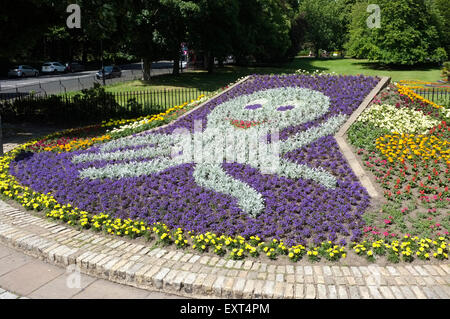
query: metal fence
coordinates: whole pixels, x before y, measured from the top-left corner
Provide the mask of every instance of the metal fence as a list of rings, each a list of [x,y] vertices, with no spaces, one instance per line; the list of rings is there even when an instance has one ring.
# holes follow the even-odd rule
[[[206,94],[209,92],[193,88],[180,88],[178,89],[146,90],[140,91],[108,92],[106,92],[105,100],[115,101],[116,105],[129,110],[134,109],[142,110],[143,113],[151,113],[164,111],[171,107],[185,103],[195,99],[202,94]],[[63,100],[67,103],[74,103],[76,98],[74,95],[63,95]]]
[[[137,116],[161,113],[174,106],[189,102],[208,92],[194,88],[179,88],[173,89],[114,92],[99,92],[93,95],[75,94],[47,95],[38,95],[34,94],[18,95],[11,99],[0,101],[0,114],[10,121],[19,120],[26,120],[31,121],[43,118],[55,119],[69,121],[65,116],[74,116],[83,117],[84,112],[87,117],[93,115],[107,118],[121,115],[128,116]]]
[[[0,89],[0,100],[12,99],[25,95],[46,96],[54,94],[62,94],[73,91],[79,91],[83,89],[88,89],[93,87],[95,83],[103,84],[102,78],[97,79],[95,74],[83,75],[85,76],[68,75],[63,78],[52,81],[40,81],[38,78],[29,85],[22,85],[14,87],[8,86],[2,86]],[[121,77],[109,79],[105,79],[105,84],[108,85],[116,83],[142,79],[143,77],[143,71],[134,69],[136,70],[122,70],[122,74]],[[169,74],[173,71],[168,68],[160,69],[151,69],[151,76],[156,76],[165,74]]]
[[[446,87],[440,88],[433,87],[428,88],[424,87],[425,88],[418,88],[414,89],[414,92],[431,101],[439,104],[448,103],[450,99],[450,88]]]

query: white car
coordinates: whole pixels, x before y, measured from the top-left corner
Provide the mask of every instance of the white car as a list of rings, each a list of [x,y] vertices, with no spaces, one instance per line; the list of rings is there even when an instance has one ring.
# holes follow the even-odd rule
[[[44,63],[41,70],[41,73],[52,73],[56,74],[57,73],[61,73],[66,72],[66,67],[62,64],[58,62],[46,62],[48,63]]]

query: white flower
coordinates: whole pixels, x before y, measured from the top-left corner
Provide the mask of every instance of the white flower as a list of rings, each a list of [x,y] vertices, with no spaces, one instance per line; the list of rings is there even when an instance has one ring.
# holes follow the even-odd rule
[[[375,104],[363,112],[363,113],[358,119],[359,122],[370,123],[377,127],[386,129],[391,132],[403,134],[403,133],[426,134],[430,128],[432,128],[439,124],[439,121],[435,120],[430,117],[423,114],[422,112],[407,108],[398,108],[395,106],[386,104],[380,105]]]

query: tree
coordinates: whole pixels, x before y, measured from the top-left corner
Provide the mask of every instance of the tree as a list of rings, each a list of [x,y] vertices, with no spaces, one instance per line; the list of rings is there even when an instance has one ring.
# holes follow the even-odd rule
[[[144,63],[144,80],[150,80],[151,70],[151,63],[163,55],[164,51],[161,46],[162,39],[156,28],[159,14],[161,9],[159,5],[158,1],[132,0],[129,0],[126,4],[127,9],[126,18],[127,23],[126,27],[123,31],[126,35],[126,46],[130,53],[142,58]]]
[[[290,46],[287,52],[287,56],[291,58],[296,56],[299,52],[304,41],[307,30],[307,25],[304,13],[300,12],[293,18],[291,23],[291,27],[289,31],[290,42]]]
[[[369,52],[375,49],[370,37],[371,31],[367,26],[367,19],[369,15],[366,11],[368,5],[367,2],[359,1],[353,5],[351,12],[350,18],[349,33],[349,39],[345,46],[347,51],[347,55],[358,58],[368,58]]]
[[[2,42],[0,46],[0,58],[4,58],[8,59],[15,58],[24,58],[30,56],[29,52],[38,41],[47,28],[57,21],[57,17],[54,6],[49,1],[27,0],[16,0],[14,1],[2,1],[2,9],[0,12],[0,38]]]
[[[295,51],[290,40],[299,41],[303,38],[301,17],[296,15],[295,5],[298,1],[274,0],[247,0],[245,1],[238,1],[239,9],[237,20],[237,30],[233,38],[233,53],[236,59],[239,64],[247,64],[251,58],[259,62],[278,62],[285,59],[288,54],[288,50]],[[295,32],[291,32],[293,24],[295,27]],[[294,47],[299,46],[295,43]]]
[[[259,12],[256,13],[259,15],[259,23],[255,27],[257,28],[256,39],[256,51],[254,52],[255,60],[263,62],[279,62],[285,59],[286,55],[291,43],[290,40],[291,18],[293,18],[294,13],[288,1],[268,0],[260,1],[261,7]]]
[[[320,49],[332,50],[335,49],[342,49],[347,31],[345,11],[346,5],[348,1],[336,0],[303,0],[301,3],[300,10],[304,12],[307,25],[307,30],[306,39],[313,44],[316,52],[316,56],[320,55]]]
[[[366,19],[370,13],[365,12],[368,4],[363,1],[358,2],[353,8],[349,42],[347,46],[352,55],[366,58],[386,64],[413,65],[421,63],[440,62],[446,59],[447,55],[442,46],[436,17],[432,7],[432,1],[422,0],[378,0],[381,11],[381,28],[370,28],[364,25]]]
[[[450,0],[435,0],[434,3],[436,11],[437,17],[438,22],[439,20],[440,32],[440,37],[442,46],[446,49],[447,57],[450,57]]]
[[[192,16],[198,12],[199,8],[194,2],[181,0],[160,0],[160,12],[158,16],[158,20],[156,26],[156,30],[161,36],[162,41],[161,45],[167,52],[169,59],[174,61],[173,68],[173,74],[179,74],[180,48],[181,43],[187,41],[187,37],[188,25]]]
[[[232,52],[232,43],[233,38],[237,33],[238,0],[196,0],[194,2],[197,7],[190,22],[188,34],[189,34],[189,41],[190,45],[205,55],[208,72],[213,72],[214,66],[214,57],[224,57],[228,55]]]

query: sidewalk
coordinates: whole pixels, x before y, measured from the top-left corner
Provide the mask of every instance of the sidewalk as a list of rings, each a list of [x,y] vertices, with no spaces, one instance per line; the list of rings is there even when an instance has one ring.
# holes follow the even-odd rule
[[[167,299],[182,298],[175,295],[149,291],[135,288],[115,283],[83,274],[79,274],[80,284],[80,288],[68,288],[77,283],[73,272],[67,271],[63,268],[54,266],[32,257],[27,256],[15,250],[0,244],[0,299],[24,299],[28,298],[33,299],[105,299],[109,298],[118,299]]]

